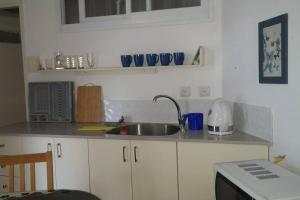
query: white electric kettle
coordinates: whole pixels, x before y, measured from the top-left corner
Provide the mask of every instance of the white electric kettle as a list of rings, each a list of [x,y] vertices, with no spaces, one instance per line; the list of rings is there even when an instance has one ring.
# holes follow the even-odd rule
[[[231,108],[229,104],[223,99],[219,98],[221,99],[216,99],[212,104],[209,110],[208,115],[208,130],[209,134],[218,135],[225,135],[232,134],[233,128],[233,121]]]

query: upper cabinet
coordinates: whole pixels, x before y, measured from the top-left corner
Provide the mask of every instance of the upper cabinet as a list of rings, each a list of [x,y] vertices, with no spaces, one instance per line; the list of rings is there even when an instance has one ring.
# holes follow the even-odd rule
[[[71,27],[81,27],[87,29],[94,27],[97,27],[98,29],[127,27],[151,25],[168,25],[173,24],[196,23],[203,21],[208,21],[211,17],[212,0],[60,0],[61,10],[62,28]]]

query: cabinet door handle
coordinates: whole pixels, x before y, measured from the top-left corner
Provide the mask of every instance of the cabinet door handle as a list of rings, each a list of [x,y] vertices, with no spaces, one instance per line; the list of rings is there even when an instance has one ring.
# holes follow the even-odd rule
[[[0,144],[0,148],[5,148],[5,144]]]
[[[4,189],[8,188],[7,187],[7,185],[5,184],[1,187]]]
[[[134,158],[135,162],[138,162],[137,157],[137,146],[134,146]]]
[[[57,145],[57,156],[58,158],[62,158],[62,152],[61,145],[59,142]]]
[[[52,147],[51,143],[48,143],[47,146],[47,151],[52,151]]]
[[[127,162],[126,157],[126,146],[123,146],[122,150],[123,148],[123,162]]]

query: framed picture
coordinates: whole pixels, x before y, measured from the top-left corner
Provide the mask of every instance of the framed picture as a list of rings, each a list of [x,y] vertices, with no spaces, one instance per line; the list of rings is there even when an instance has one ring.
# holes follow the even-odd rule
[[[288,13],[283,15],[279,16],[259,23],[259,83],[284,84],[288,84]]]

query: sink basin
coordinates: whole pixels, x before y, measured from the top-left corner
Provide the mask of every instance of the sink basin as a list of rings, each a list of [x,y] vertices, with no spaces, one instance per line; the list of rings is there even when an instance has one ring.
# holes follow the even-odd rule
[[[149,136],[162,136],[171,135],[176,133],[180,130],[179,126],[170,124],[147,123],[146,123],[137,123],[139,124],[134,124],[123,126],[116,128],[113,129],[107,132],[107,134],[127,135]]]

